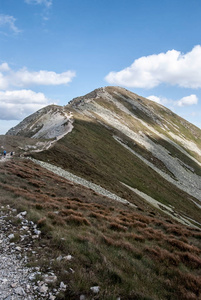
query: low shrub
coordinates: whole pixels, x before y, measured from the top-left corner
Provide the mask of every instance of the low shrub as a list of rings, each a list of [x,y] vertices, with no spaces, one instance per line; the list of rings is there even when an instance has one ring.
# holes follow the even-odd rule
[[[81,212],[75,211],[72,209],[63,209],[59,212],[59,216],[60,215],[63,217],[67,216],[72,215],[80,217],[83,217],[83,214]]]
[[[66,217],[63,219],[67,222],[65,223],[72,224],[78,226],[86,225],[89,226],[91,225],[89,221],[84,217],[82,217],[74,215],[70,215]]]
[[[48,212],[48,214],[47,214],[49,218],[50,218],[53,225],[57,225],[64,226],[65,224],[65,222],[63,218],[57,214],[56,214],[53,212]]]
[[[125,234],[125,237],[131,240],[131,241],[135,241],[144,242],[145,241],[145,237],[144,237],[141,235],[133,233],[129,233]]]
[[[174,239],[167,239],[167,240],[170,245],[179,249],[182,251],[190,251],[196,253],[200,253],[201,251],[200,249],[193,245],[190,245],[180,240]]]
[[[180,259],[178,255],[176,255],[173,253],[171,253],[165,249],[164,249],[157,247],[149,248],[151,247],[146,247],[144,250],[150,257],[157,261],[159,261],[163,263],[164,264],[172,265],[176,266],[180,263]]]
[[[195,255],[188,252],[179,252],[177,253],[179,256],[181,261],[186,265],[191,268],[195,268],[199,269],[200,268],[201,270],[201,261],[200,257]]]
[[[109,224],[109,228],[112,230],[119,231],[125,231],[128,229],[124,226],[123,226],[118,223],[114,222],[113,222]]]

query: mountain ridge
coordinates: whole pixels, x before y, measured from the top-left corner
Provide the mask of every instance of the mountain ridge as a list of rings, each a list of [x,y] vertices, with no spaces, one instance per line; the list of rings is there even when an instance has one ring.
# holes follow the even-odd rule
[[[164,107],[119,87],[104,87],[96,90],[84,96],[75,98],[65,107],[50,106],[34,114],[4,136],[0,136],[1,143],[9,149],[15,150],[15,156],[1,159],[0,182],[0,196],[5,195],[4,201],[10,201],[13,207],[19,206],[28,211],[29,220],[36,222],[42,231],[41,245],[47,244],[48,255],[43,253],[44,258],[53,264],[60,280],[66,283],[67,289],[61,299],[79,299],[82,295],[88,299],[151,299],[179,299],[186,300],[199,299],[201,294],[200,285],[201,248],[200,244],[201,212],[201,130]],[[58,261],[58,251],[64,257],[70,254],[72,258],[70,262]],[[98,295],[91,294],[90,287],[99,287]]]
[[[75,98],[64,107],[54,106],[49,106],[33,114],[30,119],[26,119],[15,128],[10,130],[6,135],[25,135],[33,138],[42,137],[47,139],[51,138],[51,142],[38,153],[33,152],[28,154],[39,160],[49,161],[58,166],[94,181],[98,184],[102,184],[107,189],[105,178],[109,177],[111,181],[122,182],[132,191],[133,188],[153,198],[160,203],[161,199],[165,197],[159,193],[155,196],[149,187],[150,183],[144,186],[136,179],[137,173],[131,181],[133,174],[133,169],[131,165],[127,176],[123,167],[124,163],[130,156],[130,162],[134,158],[143,169],[145,165],[151,170],[158,181],[165,181],[186,193],[186,198],[199,208],[199,204],[201,200],[201,130],[183,119],[161,105],[137,95],[121,87],[104,87],[95,90],[83,96]],[[116,171],[116,175],[106,164],[112,164],[107,157],[109,152],[113,152],[113,161],[118,155],[118,160],[113,167]],[[103,140],[111,146],[108,150],[101,144]],[[197,216],[194,222],[198,222],[199,218]],[[120,172],[125,173],[122,179]],[[149,182],[144,177],[142,181]],[[97,145],[93,144],[96,139]],[[100,150],[98,154],[96,147]],[[54,152],[58,153],[56,158]]]

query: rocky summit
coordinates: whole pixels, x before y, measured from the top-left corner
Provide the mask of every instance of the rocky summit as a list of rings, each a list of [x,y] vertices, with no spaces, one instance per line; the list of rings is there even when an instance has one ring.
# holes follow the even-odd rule
[[[41,233],[39,241],[51,249],[44,257],[50,256],[55,263],[51,264],[52,272],[57,278],[51,297],[61,297],[57,299],[199,299],[201,295],[201,279],[199,271],[201,264],[201,247],[200,243],[201,225],[201,130],[161,105],[137,95],[121,87],[106,87],[97,89],[86,95],[75,98],[65,106],[50,105],[36,112],[8,131],[6,135],[0,137],[1,147],[13,152],[14,156],[1,157],[1,174],[0,197],[3,206],[7,200],[12,208],[19,210],[23,205],[28,213],[28,222],[33,220],[40,228]],[[60,281],[67,287],[58,294]],[[72,257],[63,263],[57,257]],[[27,292],[27,282],[19,291]],[[10,179],[14,181],[12,190],[9,185]]]

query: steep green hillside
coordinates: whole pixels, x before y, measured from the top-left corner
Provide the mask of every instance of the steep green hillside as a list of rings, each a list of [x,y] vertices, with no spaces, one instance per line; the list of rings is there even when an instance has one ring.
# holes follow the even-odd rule
[[[76,174],[102,186],[136,204],[139,202],[136,195],[122,185],[122,182],[134,188],[136,188],[164,204],[173,206],[178,213],[189,216],[196,221],[200,223],[200,216],[201,210],[193,202],[189,200],[189,195],[179,189],[172,184],[168,182],[152,169],[120,144],[113,138],[114,131],[109,129],[97,122],[90,122],[86,119],[84,120],[78,118],[74,120],[74,127],[73,131],[60,140],[51,148],[42,152],[32,154],[33,157],[56,165],[71,171]],[[131,145],[142,155],[145,150],[139,146],[135,144]],[[165,169],[161,162],[156,162],[160,167]],[[197,200],[190,197],[196,202]]]

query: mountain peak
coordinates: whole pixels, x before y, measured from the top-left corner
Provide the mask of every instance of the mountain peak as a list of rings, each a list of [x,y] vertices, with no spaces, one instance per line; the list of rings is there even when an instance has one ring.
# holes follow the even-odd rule
[[[100,130],[99,135],[101,136],[106,129],[109,130],[110,139],[114,140],[127,150],[137,155],[148,164],[157,172],[167,180],[191,195],[201,201],[200,191],[201,187],[200,179],[201,153],[200,143],[201,137],[201,131],[194,126],[164,107],[154,102],[139,96],[125,89],[118,87],[103,87],[93,91],[87,95],[73,99],[69,104],[64,107],[56,106],[50,106],[39,111],[26,119],[7,134],[20,135],[36,138],[54,139],[55,142],[67,135],[66,141],[68,141],[68,133],[72,131],[81,121],[82,127],[78,131],[82,131],[84,127],[87,127],[86,131],[89,132],[86,138],[90,141],[94,133],[91,129]],[[81,143],[82,135],[76,142],[78,147],[82,147]],[[161,174],[160,167],[164,170]],[[135,152],[137,147],[139,153]],[[97,129],[101,125],[101,130]],[[140,153],[144,153],[144,158]],[[93,124],[96,124],[95,129]]]
[[[119,269],[118,274],[126,270],[122,278],[126,278],[129,266],[136,275],[136,266],[143,263],[141,268],[137,268],[140,275],[143,268],[148,275],[147,288],[143,281],[142,290],[146,289],[146,295],[150,296],[150,272],[160,274],[156,281],[160,289],[163,276],[163,286],[167,288],[163,294],[154,294],[153,299],[160,297],[164,298],[168,295],[169,299],[186,298],[186,277],[189,273],[193,282],[192,289],[196,294],[192,294],[189,289],[189,297],[197,298],[199,282],[195,283],[195,279],[199,272],[200,263],[198,246],[200,242],[201,186],[201,130],[162,106],[120,87],[102,87],[86,95],[73,99],[67,106],[47,106],[27,118],[17,126],[8,132],[9,136],[3,136],[1,145],[5,145],[8,151],[15,151],[16,155],[28,156],[30,160],[12,158],[11,163],[3,163],[10,158],[3,157],[1,161],[10,173],[10,179],[2,180],[2,196],[4,187],[11,193],[10,182],[14,180],[14,201],[22,199],[24,205],[24,199],[41,220],[45,220],[45,232],[53,227],[56,233],[53,238],[59,236],[58,243],[62,249],[60,236],[56,231],[63,232],[64,237],[70,237],[65,245],[75,247],[69,252],[77,254],[80,248],[80,257],[83,257],[83,246],[89,250],[83,258],[83,271],[88,258],[94,257],[95,264],[91,262],[93,275],[96,264],[98,277],[100,273],[100,265],[110,268],[106,270],[106,286],[108,286],[108,275],[111,270],[110,266],[120,260],[122,268]],[[102,249],[107,260],[106,265],[101,261],[97,263],[97,255],[94,255],[91,249],[97,254],[97,249]],[[171,286],[166,284],[171,280],[178,289],[178,283],[174,279],[180,275],[179,284],[183,289],[173,295]],[[118,281],[124,292],[124,286],[121,277],[112,274],[115,291]],[[128,277],[127,284],[131,285],[130,278],[136,277],[131,290],[138,288],[139,278],[133,275]],[[148,254],[153,260],[147,265]],[[77,266],[77,257],[71,261]],[[136,298],[129,293],[128,299]],[[161,265],[155,269],[156,261]],[[24,185],[27,180],[31,181],[29,185]],[[41,219],[41,210],[45,217]],[[5,170],[1,171],[4,179]],[[109,263],[114,256],[113,264]],[[105,286],[101,281],[101,289]],[[8,149],[9,142],[12,148]],[[125,256],[127,265],[125,269]],[[171,272],[167,273],[167,267]],[[77,294],[77,282],[75,285]]]
[[[25,137],[40,138],[48,139],[59,138],[64,135],[72,129],[71,118],[72,117],[71,113],[67,113],[64,108],[64,107],[56,105],[49,105],[39,110],[26,118],[15,127],[10,129],[5,135],[20,135]]]

